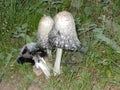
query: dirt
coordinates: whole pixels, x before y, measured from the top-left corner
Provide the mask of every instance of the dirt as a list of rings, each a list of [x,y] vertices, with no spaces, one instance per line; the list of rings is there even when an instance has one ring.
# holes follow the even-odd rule
[[[38,87],[38,84],[33,83],[27,87],[21,87],[23,88],[19,87],[19,85],[18,81],[12,80],[13,81],[2,80],[2,82],[0,84],[0,90],[44,90],[44,86],[40,87],[39,85]],[[23,84],[23,86],[24,86],[24,85]]]
[[[0,84],[0,90],[18,90],[17,87],[17,83],[16,83],[13,81],[10,83],[9,84],[7,80],[2,80],[2,82]]]
[[[0,90],[41,90],[45,90],[45,88],[47,84],[46,83],[42,83],[44,84],[39,86],[38,85],[37,81],[36,83],[33,83],[26,88],[26,87],[19,88],[17,81],[18,80],[13,80],[9,82],[5,80],[2,80],[2,82],[0,82]],[[113,86],[109,84],[107,84],[104,88],[103,90],[116,90],[120,90],[120,89],[118,89],[118,88]],[[56,88],[55,90],[57,90]],[[38,79],[38,81],[39,81],[39,80]],[[23,89],[23,88],[24,88],[25,89]]]
[[[44,89],[46,86],[48,82],[47,81],[44,76],[45,75],[38,74],[41,76],[35,76],[37,77],[33,80],[34,81],[29,84],[26,84],[21,77],[18,76],[18,74],[15,74],[10,77],[8,78],[10,79],[6,78],[3,77],[1,82],[0,83],[0,90],[44,90]],[[40,72],[41,71],[36,71],[36,73]]]

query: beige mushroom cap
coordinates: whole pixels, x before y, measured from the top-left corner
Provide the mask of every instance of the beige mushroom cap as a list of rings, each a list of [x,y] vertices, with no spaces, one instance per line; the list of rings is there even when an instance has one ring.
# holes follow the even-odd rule
[[[48,48],[48,35],[52,28],[54,23],[53,19],[49,16],[44,15],[39,22],[38,28],[38,32],[37,39],[39,41],[37,41],[39,45],[43,48]]]
[[[50,31],[49,36],[49,43],[50,43],[52,47],[56,47],[65,49],[66,50],[77,50],[80,46],[81,48],[81,44],[80,41],[79,41],[77,36],[75,24],[74,19],[71,13],[70,13],[66,11],[61,11],[63,12],[60,12],[56,15],[54,19],[54,24],[55,22],[53,29]]]

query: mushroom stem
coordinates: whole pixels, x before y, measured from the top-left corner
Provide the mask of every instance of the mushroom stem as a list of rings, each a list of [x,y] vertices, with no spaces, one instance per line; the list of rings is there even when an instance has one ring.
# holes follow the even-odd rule
[[[35,60],[35,64],[36,68],[42,68],[40,69],[42,70],[48,79],[50,76],[50,68],[49,67],[43,58],[38,55],[36,55],[32,58]]]
[[[60,74],[60,66],[62,54],[62,49],[61,48],[57,48],[56,57],[56,58],[54,66],[54,76],[57,76],[55,75]]]
[[[52,60],[52,53],[50,49],[47,49],[48,58],[51,60]]]

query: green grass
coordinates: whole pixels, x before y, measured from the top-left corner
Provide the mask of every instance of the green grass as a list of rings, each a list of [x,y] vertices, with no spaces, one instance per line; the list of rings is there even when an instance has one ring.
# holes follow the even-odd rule
[[[79,0],[74,0],[77,2],[71,2],[71,0],[60,0],[62,1],[55,0],[51,1],[47,0],[22,0],[2,0],[0,3],[1,12],[0,17],[0,74],[0,82],[6,80],[10,83],[16,82],[18,90],[28,89],[28,87],[32,84],[40,88],[47,90],[89,90],[119,90],[120,88],[120,32],[119,11],[120,5],[119,7],[120,0],[113,0],[113,3],[100,2],[99,6],[97,1],[93,1],[85,0],[83,2]],[[51,77],[50,80],[43,80],[36,76],[35,75],[32,70],[32,66],[29,64],[20,65],[16,63],[16,59],[22,46],[31,41],[36,41],[36,36],[38,23],[43,14],[52,15],[50,16],[54,17],[56,13],[63,10],[69,10],[73,15],[75,19],[77,30],[78,36],[81,41],[84,45],[88,47],[88,52],[84,55],[78,52],[75,52],[75,55],[68,53],[64,54],[62,59],[64,60],[71,59],[71,57],[75,58],[75,62],[78,63],[73,65],[69,64],[66,65],[62,64],[63,72],[62,74],[56,77]],[[103,35],[108,39],[104,40],[102,36],[98,37],[99,35]],[[79,58],[80,55],[82,58],[82,62]],[[78,3],[78,5],[75,4]]]

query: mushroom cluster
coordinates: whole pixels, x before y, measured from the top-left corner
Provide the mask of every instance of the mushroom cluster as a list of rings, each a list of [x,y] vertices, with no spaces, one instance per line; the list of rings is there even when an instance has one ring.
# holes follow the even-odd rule
[[[64,50],[75,51],[79,48],[81,48],[81,43],[78,38],[77,36],[75,24],[74,19],[71,13],[70,13],[66,11],[61,11],[63,12],[59,12],[55,17],[54,20],[49,16],[44,15],[41,19],[38,26],[37,43],[37,44],[31,46],[33,46],[36,48],[33,50],[31,51],[39,51],[35,49],[41,48],[44,50],[47,50],[48,57],[51,56],[51,50],[49,49],[54,49],[58,50],[56,52],[56,56],[53,70],[54,74],[55,75],[60,74],[60,66],[62,54],[63,49]],[[34,54],[32,57],[32,58],[35,62],[36,67],[38,67],[42,68],[43,71],[46,76],[49,77],[50,75],[50,69],[48,65],[45,61],[43,57],[39,54]]]

